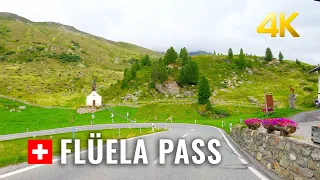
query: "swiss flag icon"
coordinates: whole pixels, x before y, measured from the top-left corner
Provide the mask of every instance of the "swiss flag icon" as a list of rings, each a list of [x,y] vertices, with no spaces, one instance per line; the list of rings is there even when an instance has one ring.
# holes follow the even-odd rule
[[[52,140],[28,140],[28,164],[52,164]]]

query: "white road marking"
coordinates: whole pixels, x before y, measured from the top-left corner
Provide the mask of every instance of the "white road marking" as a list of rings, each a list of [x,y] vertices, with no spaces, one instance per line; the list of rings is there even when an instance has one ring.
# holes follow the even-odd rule
[[[189,133],[186,134],[182,136],[183,138],[187,136],[188,134]]]
[[[248,167],[249,170],[256,175],[259,179],[264,180],[270,180],[254,168],[252,167]]]
[[[193,129],[190,131],[194,131],[194,129]]]
[[[154,162],[152,166],[156,165],[158,163],[158,159],[160,158],[157,158]]]
[[[211,126],[216,129],[221,133],[227,144],[231,149],[237,156],[242,163],[244,164],[248,164],[246,160],[243,159],[241,155],[237,152],[233,145],[232,145],[228,139],[222,131],[221,129]],[[248,169],[260,179],[263,180],[270,180],[262,174],[253,167],[248,167]]]

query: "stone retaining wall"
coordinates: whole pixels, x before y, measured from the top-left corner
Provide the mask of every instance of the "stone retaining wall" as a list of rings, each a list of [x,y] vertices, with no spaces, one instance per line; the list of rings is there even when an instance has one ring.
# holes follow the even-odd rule
[[[93,113],[97,112],[103,109],[96,107],[80,107],[77,109],[77,113],[79,114],[92,113]]]
[[[240,126],[236,126],[232,129],[231,134],[232,138],[243,148],[268,169],[273,171],[281,177],[285,179],[296,180],[320,180],[320,146],[309,143],[309,142],[288,137],[284,137],[273,134],[268,134],[265,132],[261,132],[257,130],[251,130]]]

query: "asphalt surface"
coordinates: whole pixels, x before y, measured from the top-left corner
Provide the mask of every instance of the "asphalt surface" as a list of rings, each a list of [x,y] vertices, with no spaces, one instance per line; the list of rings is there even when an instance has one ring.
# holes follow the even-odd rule
[[[127,140],[127,158],[133,160],[133,156],[137,139],[144,139],[145,144],[149,161],[147,165],[107,165],[105,159],[105,149],[104,152],[104,159],[100,165],[90,165],[88,161],[86,165],[74,165],[74,155],[68,156],[67,165],[61,165],[60,160],[56,159],[54,163],[50,165],[40,165],[42,166],[29,165],[13,171],[0,173],[0,178],[11,180],[25,179],[28,180],[56,180],[67,179],[74,180],[93,179],[97,180],[102,179],[140,179],[144,180],[157,179],[185,179],[183,180],[194,179],[237,180],[246,180],[271,179],[267,175],[262,173],[258,168],[247,160],[242,158],[241,154],[226,138],[222,131],[214,127],[188,124],[167,124],[168,131],[152,134]],[[201,165],[195,165],[192,161],[191,156],[195,154],[191,147],[191,142],[198,138],[204,140],[205,143],[212,139],[218,139],[222,145],[216,149],[221,153],[222,161],[217,165],[212,165],[207,161]],[[176,149],[178,139],[186,139],[190,164],[186,165],[182,164],[177,165],[173,165]],[[159,139],[171,139],[175,145],[174,151],[167,156],[165,165],[158,164],[159,152]],[[71,132],[73,128],[63,128],[52,130],[36,132],[36,135],[48,135],[58,133]],[[33,136],[33,133],[22,133],[20,134],[8,135],[0,136],[0,140],[28,137]],[[88,126],[77,127],[77,131],[84,130],[90,130],[105,129],[110,127],[110,125],[94,125]],[[142,124],[131,124],[130,128],[139,127],[150,127],[150,123]],[[112,128],[128,128],[129,124],[112,125]],[[212,155],[205,146],[202,150],[207,155]],[[87,152],[83,151],[81,155],[83,159],[87,159]],[[166,126],[163,124],[156,124],[157,128]],[[119,150],[114,158],[119,159]]]

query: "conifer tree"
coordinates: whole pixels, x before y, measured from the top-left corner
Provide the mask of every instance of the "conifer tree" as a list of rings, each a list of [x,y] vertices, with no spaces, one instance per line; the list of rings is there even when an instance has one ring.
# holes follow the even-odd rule
[[[245,70],[246,65],[245,54],[244,56],[243,50],[241,47],[240,51],[239,58],[236,62],[237,65],[239,69],[243,70],[244,68]]]
[[[132,78],[132,75],[128,68],[125,68],[124,72],[124,76],[121,87],[123,89],[127,87],[129,82]]]
[[[131,68],[131,75],[132,79],[136,78],[136,67],[134,63]]]
[[[189,57],[188,52],[186,48],[184,47],[183,49],[182,47],[181,54],[180,53],[182,60],[182,64],[185,65],[186,65],[187,61],[188,63]]]
[[[209,99],[211,95],[211,91],[209,83],[205,76],[202,76],[200,80],[200,82],[198,92],[198,100],[199,104],[207,104],[209,101]]]
[[[178,54],[177,53],[174,49],[173,47],[170,47],[167,51],[164,57],[164,63],[167,65],[173,63],[175,63],[176,59],[178,58]]]
[[[229,48],[228,53],[228,57],[230,61],[233,57],[233,53],[232,48]]]
[[[283,61],[284,57],[281,51],[279,53],[279,60],[282,61]]]
[[[216,51],[214,51],[213,55],[216,56]]]
[[[265,60],[268,61],[272,61],[273,57],[273,55],[271,49],[268,47],[266,50],[265,56]]]
[[[155,83],[159,82],[162,83],[168,79],[168,72],[166,66],[163,61],[161,57],[159,60],[160,61],[155,62],[152,66],[152,70],[151,75],[152,81]]]
[[[144,66],[151,66],[151,61],[149,55],[145,55],[142,59],[141,64],[142,68]]]
[[[181,72],[180,73],[179,79],[179,83],[182,84],[194,85],[198,83],[199,73],[199,69],[197,65],[194,61],[190,60],[189,60],[185,66],[183,67]]]

